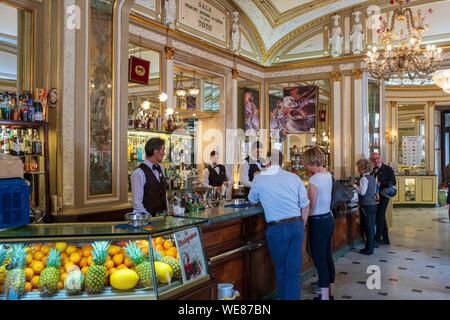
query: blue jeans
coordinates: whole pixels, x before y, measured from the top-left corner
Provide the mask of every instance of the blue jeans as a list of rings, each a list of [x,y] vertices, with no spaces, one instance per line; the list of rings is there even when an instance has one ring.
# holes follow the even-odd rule
[[[301,288],[300,282],[301,278],[302,256],[302,243],[304,236],[304,225],[302,221],[293,221],[293,222],[271,225],[268,228],[266,233],[269,249],[273,263],[275,264],[278,293],[280,300],[299,300]]]

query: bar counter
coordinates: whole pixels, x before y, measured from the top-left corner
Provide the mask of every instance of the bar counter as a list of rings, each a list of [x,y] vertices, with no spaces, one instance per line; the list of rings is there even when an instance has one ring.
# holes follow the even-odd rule
[[[195,289],[179,293],[173,299],[215,299],[217,292],[217,283],[225,282],[233,284],[235,289],[240,292],[240,299],[252,299],[273,298],[273,294],[276,288],[274,267],[267,246],[265,231],[267,227],[264,217],[264,212],[261,206],[253,206],[245,208],[216,207],[197,212],[188,214],[182,218],[169,216],[154,218],[153,228],[146,230],[136,230],[132,231],[133,236],[144,235],[157,235],[168,230],[175,231],[190,226],[199,225],[202,230],[203,243],[210,270],[211,281]],[[50,240],[90,236],[102,238],[112,236],[117,239],[126,238],[130,231],[118,230],[114,227],[122,222],[98,222],[64,223],[32,225],[10,230],[0,230],[0,242],[12,242],[27,238],[46,238]],[[338,257],[353,247],[360,237],[360,220],[358,208],[342,207],[336,215],[336,225],[333,240],[333,253]],[[306,228],[302,249],[303,259],[302,275],[306,278],[314,271],[311,259],[308,253],[308,233]]]

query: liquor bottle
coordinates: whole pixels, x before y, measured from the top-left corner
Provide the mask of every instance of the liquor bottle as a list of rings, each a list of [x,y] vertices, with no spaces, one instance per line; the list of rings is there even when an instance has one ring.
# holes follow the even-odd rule
[[[11,113],[10,118],[11,116],[11,120],[16,121],[20,120],[19,119],[20,113],[18,110],[18,107],[16,101],[16,99],[14,95],[11,95],[10,103]]]
[[[32,144],[32,154],[35,155],[42,155],[42,142],[39,137],[39,134],[37,130],[34,130],[33,135],[32,141],[31,146]]]
[[[170,115],[167,121],[167,130],[165,131],[169,132],[172,132],[173,130],[173,124],[172,115]]]
[[[35,109],[34,111],[35,115],[34,115],[36,123],[37,122],[42,122],[43,120],[43,110],[41,102],[37,101],[36,103],[35,101]]]
[[[20,141],[17,130],[13,130],[11,133],[10,144],[10,154],[16,156],[21,156],[21,146]]]
[[[20,140],[20,149],[21,155],[25,155],[27,150],[26,151],[25,138],[26,134],[26,130],[21,130],[19,138]]]
[[[28,129],[24,130],[24,134],[22,143],[24,150],[24,154],[29,155],[31,155],[32,154],[31,139],[29,131],[30,130],[32,129],[26,130]]]
[[[2,153],[6,154],[10,154],[10,146],[9,142],[10,134],[10,130],[11,129],[7,128],[3,130],[2,145]]]
[[[4,94],[3,111],[3,119],[8,120],[10,120],[11,106],[10,102],[10,98],[7,92]]]
[[[155,118],[153,117],[153,113],[151,112],[149,116],[148,123],[148,129],[151,130],[155,130]]]
[[[34,122],[35,120],[35,104],[34,104],[32,99],[30,98],[29,97],[28,104],[29,107],[28,112],[29,120],[30,122]]]

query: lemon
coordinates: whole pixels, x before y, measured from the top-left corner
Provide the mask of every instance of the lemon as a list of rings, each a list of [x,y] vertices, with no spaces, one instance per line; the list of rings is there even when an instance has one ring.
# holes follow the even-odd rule
[[[173,269],[167,264],[162,262],[156,261],[155,264],[155,269],[158,281],[164,284],[168,283],[170,284],[172,276],[173,276]]]
[[[130,269],[120,269],[111,274],[110,278],[110,282],[111,286],[115,289],[122,290],[129,290],[133,288],[138,284],[139,278],[138,274],[134,271]]]
[[[67,243],[63,242],[59,242],[55,244],[55,249],[61,251],[59,252],[64,252],[66,249],[68,245]]]

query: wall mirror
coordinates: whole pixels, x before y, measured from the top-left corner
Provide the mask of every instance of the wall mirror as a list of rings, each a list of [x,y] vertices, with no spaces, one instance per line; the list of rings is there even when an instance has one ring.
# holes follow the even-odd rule
[[[425,123],[425,110],[423,105],[399,105],[398,110],[398,139],[397,144],[399,171],[412,170],[425,170],[425,136],[426,132]]]
[[[32,91],[32,61],[33,43],[32,39],[33,33],[33,12],[19,9],[4,3],[0,3],[0,92],[7,92],[19,94],[23,91]]]

